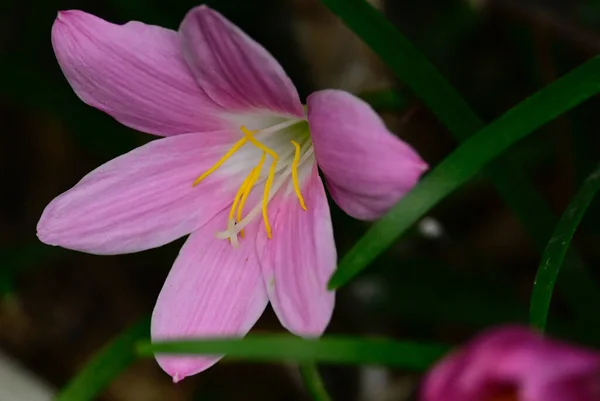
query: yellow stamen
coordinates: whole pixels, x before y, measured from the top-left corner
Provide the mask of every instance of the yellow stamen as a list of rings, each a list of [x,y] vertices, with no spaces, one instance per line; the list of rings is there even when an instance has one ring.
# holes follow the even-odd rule
[[[266,181],[263,197],[262,210],[263,218],[268,238],[272,238],[272,232],[268,217],[267,205],[269,200],[269,192],[273,182],[276,167],[279,157],[276,152],[262,144],[252,136],[252,132],[248,130],[245,126],[241,126],[240,128],[244,134],[247,139],[254,145],[268,154],[273,157],[273,162],[269,171],[269,174]]]
[[[237,222],[240,222],[242,218],[243,208],[248,197],[255,183],[258,179],[260,175],[263,166],[266,159],[266,152],[264,152],[257,166],[251,171],[248,182],[245,183],[245,187],[243,189],[243,194],[241,198],[237,212]],[[244,235],[244,230],[241,230],[240,233],[243,239]]]
[[[228,159],[248,141],[248,137],[244,137],[234,144],[234,146],[218,161],[208,170],[200,176],[195,180],[192,186],[198,185],[202,180],[215,171]]]
[[[267,232],[268,239],[272,239],[272,232],[268,217],[267,205],[269,200],[269,193],[273,183],[275,171],[277,160],[274,160],[269,171],[269,174],[265,186],[263,197],[262,212],[265,225],[265,229]]]
[[[276,169],[280,157],[276,152],[259,141],[252,135],[257,132],[248,130],[245,126],[241,126],[244,137],[237,141],[229,151],[209,169],[194,181],[193,186],[197,185],[208,176],[215,171],[248,142],[263,151],[260,161],[247,175],[238,190],[232,204],[227,225],[227,231],[217,234],[217,238],[228,239],[235,248],[239,243],[236,232],[244,238],[244,228],[261,210],[268,238],[272,238],[272,230],[269,222],[267,205],[271,198],[270,192],[273,188]],[[251,192],[261,175],[262,169],[266,161],[267,154],[273,158],[266,181],[261,205],[255,208],[242,220],[244,206]],[[291,172],[294,189],[302,209],[307,210],[305,202],[300,190],[298,174],[298,167],[301,161],[301,147],[297,142],[292,140],[291,142],[295,148],[295,153],[291,168]],[[275,185],[277,190],[283,185],[288,178],[284,175]]]
[[[276,160],[280,159],[279,158],[276,152],[269,148],[264,145],[252,136],[253,132],[249,130],[244,126],[239,127],[244,134],[246,139],[249,141],[258,148],[262,150],[270,155]]]
[[[307,210],[303,197],[301,193],[299,184],[298,175],[298,166],[300,159],[300,145],[296,141],[292,140],[291,142],[295,148],[295,152],[294,159],[292,163],[292,178],[294,189],[302,209]]]
[[[250,182],[254,174],[254,169],[251,170],[251,171],[246,177],[235,196],[234,201],[230,210],[229,219],[233,219],[235,215],[236,209],[240,200],[245,193],[248,185],[248,182]]]

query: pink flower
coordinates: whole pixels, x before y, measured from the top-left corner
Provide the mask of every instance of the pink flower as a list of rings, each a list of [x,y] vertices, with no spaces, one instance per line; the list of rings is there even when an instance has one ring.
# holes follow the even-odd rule
[[[600,401],[600,353],[579,348],[544,338],[540,334],[522,327],[505,327],[487,332],[479,336],[463,349],[449,356],[431,370],[423,383],[421,401]]]
[[[348,214],[361,219],[376,219],[414,186],[427,166],[411,147],[394,136],[367,104],[345,92],[330,89],[311,94],[305,110],[292,83],[274,57],[218,13],[203,5],[189,11],[177,32],[136,22],[118,26],[81,11],[60,11],[52,30],[52,43],[61,68],[77,95],[86,103],[105,112],[132,128],[162,137],[100,166],[47,206],[38,225],[38,237],[45,243],[95,254],[121,254],[151,249],[190,234],[165,282],[153,312],[152,339],[161,339],[246,334],[270,301],[283,326],[296,334],[309,337],[322,335],[334,308],[334,293],[326,290],[326,284],[336,265],[336,253],[328,204],[316,163],[324,173],[332,197]],[[212,366],[220,358],[158,357],[158,362],[176,381]]]

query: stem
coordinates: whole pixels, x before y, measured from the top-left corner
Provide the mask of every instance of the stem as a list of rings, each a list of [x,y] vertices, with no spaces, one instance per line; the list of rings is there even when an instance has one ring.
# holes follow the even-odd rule
[[[299,366],[299,370],[302,380],[307,391],[314,401],[332,401],[325,387],[316,365],[315,363],[305,363],[300,365]]]

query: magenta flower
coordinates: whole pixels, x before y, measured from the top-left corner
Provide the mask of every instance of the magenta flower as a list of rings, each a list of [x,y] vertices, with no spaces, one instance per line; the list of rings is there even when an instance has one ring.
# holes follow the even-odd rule
[[[47,206],[38,225],[38,237],[45,243],[96,254],[121,254],[151,249],[190,234],[165,282],[152,315],[152,338],[161,339],[246,334],[270,301],[283,326],[297,335],[309,337],[323,334],[334,308],[334,293],[326,290],[326,284],[337,262],[329,208],[317,164],[324,174],[332,197],[343,210],[359,219],[376,219],[414,186],[427,166],[410,146],[391,134],[369,106],[352,95],[335,89],[312,93],[305,110],[292,83],[274,57],[218,13],[203,5],[188,12],[177,32],[136,22],[118,26],[81,11],[60,11],[52,30],[52,43],[61,68],[77,95],[86,103],[105,112],[127,126],[162,137],[98,167]],[[218,358],[181,357],[158,357],[159,364],[176,381],[214,365]]]
[[[600,401],[600,353],[579,348],[544,338],[538,333],[522,327],[505,327],[487,332],[479,336],[463,349],[452,354],[432,369],[426,378],[422,388],[421,401]]]

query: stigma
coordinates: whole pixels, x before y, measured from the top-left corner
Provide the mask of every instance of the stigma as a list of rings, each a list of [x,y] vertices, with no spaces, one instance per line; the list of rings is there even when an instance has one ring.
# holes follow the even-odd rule
[[[262,131],[251,131],[244,126],[240,127],[243,137],[236,142],[214,165],[203,173],[193,182],[192,186],[196,186],[220,167],[243,147],[249,144],[262,151],[261,156],[247,174],[239,188],[232,202],[225,231],[216,233],[217,238],[228,239],[233,247],[237,247],[239,243],[238,235],[244,239],[244,228],[256,217],[261,214],[268,239],[272,239],[272,231],[268,213],[268,204],[277,191],[291,178],[294,191],[302,209],[308,210],[301,192],[298,174],[298,168],[302,161],[301,152],[302,148],[301,144],[294,140],[289,141],[294,150],[294,157],[290,164],[287,156],[283,162],[290,165],[283,168],[276,174],[278,166],[282,161],[280,155],[255,137],[256,133],[271,131],[275,128],[280,129],[293,125],[297,121],[287,121]],[[263,169],[267,163],[267,157],[270,162],[261,200],[244,216],[244,208],[250,194],[259,181]]]

